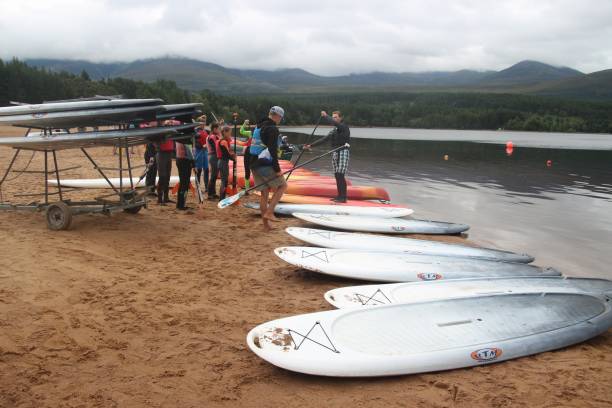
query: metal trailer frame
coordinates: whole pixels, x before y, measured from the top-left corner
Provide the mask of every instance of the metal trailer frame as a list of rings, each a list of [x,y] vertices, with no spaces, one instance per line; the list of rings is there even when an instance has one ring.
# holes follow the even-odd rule
[[[132,177],[132,169],[145,166],[132,167],[129,152],[128,140],[125,138],[125,144],[119,144],[118,168],[106,168],[99,166],[85,148],[80,148],[83,154],[99,173],[107,182],[112,189],[113,193],[97,197],[89,201],[74,201],[64,198],[64,193],[81,189],[62,189],[60,176],[61,172],[75,169],[81,166],[59,169],[56,150],[52,149],[40,150],[35,149],[15,148],[15,152],[10,163],[0,181],[0,191],[22,150],[32,150],[34,155],[37,151],[44,152],[44,171],[38,171],[16,170],[17,173],[35,173],[44,175],[45,188],[44,193],[14,194],[15,197],[29,197],[44,196],[44,202],[40,203],[36,202],[28,204],[15,204],[8,202],[0,202],[0,210],[19,210],[39,212],[44,211],[48,228],[52,230],[66,230],[70,228],[73,216],[82,214],[101,213],[107,215],[120,210],[130,214],[137,214],[143,207],[147,207],[147,198],[148,191],[140,192],[136,191]],[[118,171],[120,182],[119,188],[115,187],[106,175],[104,171]],[[57,182],[56,191],[50,193],[48,182],[50,176],[54,176]],[[129,186],[123,186],[123,175],[126,170],[130,181]],[[41,129],[45,135],[51,135],[53,129]],[[51,155],[54,166],[52,170],[48,168]],[[59,200],[55,201],[50,200],[50,196],[58,196]],[[33,128],[29,128],[23,137],[27,137]],[[125,152],[126,168],[124,168],[123,152]],[[69,133],[69,129],[64,129]]]

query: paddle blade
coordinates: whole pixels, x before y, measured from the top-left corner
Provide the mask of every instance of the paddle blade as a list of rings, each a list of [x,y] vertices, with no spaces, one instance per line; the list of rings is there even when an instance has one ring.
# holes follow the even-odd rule
[[[246,191],[242,191],[237,194],[233,195],[222,200],[218,202],[218,208],[223,209],[235,203],[241,198],[244,196],[245,192]]]

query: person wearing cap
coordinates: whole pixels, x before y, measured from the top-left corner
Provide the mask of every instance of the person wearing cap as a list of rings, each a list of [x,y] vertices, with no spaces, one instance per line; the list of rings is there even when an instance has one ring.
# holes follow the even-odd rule
[[[279,130],[277,126],[282,120],[284,116],[284,110],[279,106],[274,106],[270,109],[268,117],[258,122],[252,136],[252,143],[250,147],[250,165],[254,178],[254,182],[261,194],[260,199],[260,210],[264,227],[267,231],[271,229],[270,221],[277,221],[274,212],[276,206],[287,188],[286,180],[282,175],[278,160]],[[271,191],[274,191],[272,197],[268,203]]]
[[[288,136],[284,135],[281,138],[281,143],[279,147],[279,152],[281,156],[281,158],[284,158],[284,154],[290,153],[292,150],[290,145],[288,142]]]
[[[331,200],[335,202],[342,203],[347,203],[347,183],[345,177],[348,167],[350,157],[350,153],[349,149],[346,145],[350,144],[350,130],[348,126],[345,122],[340,111],[334,111],[331,118],[325,110],[321,112],[322,121],[334,127],[328,134],[328,135],[305,147],[307,149],[320,144],[329,139],[333,150],[334,149],[344,146],[344,148],[334,152],[332,156],[332,165],[337,186],[337,197]]]

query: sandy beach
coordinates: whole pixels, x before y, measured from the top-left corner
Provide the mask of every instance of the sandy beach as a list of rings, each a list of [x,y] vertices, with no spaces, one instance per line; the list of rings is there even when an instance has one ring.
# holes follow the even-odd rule
[[[580,345],[493,365],[428,374],[374,379],[331,379],[296,374],[272,366],[251,353],[244,342],[247,331],[259,323],[284,316],[332,309],[322,298],[326,290],[359,282],[334,278],[290,267],[273,254],[274,247],[301,244],[283,232],[284,227],[305,225],[299,220],[283,218],[272,233],[264,234],[257,214],[238,206],[218,211],[211,201],[188,214],[152,203],[138,214],[88,215],[76,217],[70,231],[49,232],[42,213],[0,212],[0,407],[168,407],[253,406],[282,407],[304,406],[363,407],[608,407],[612,406],[612,331]],[[60,167],[83,166],[62,175],[67,178],[98,176],[79,151],[60,152]],[[16,193],[43,191],[41,176],[27,173],[2,188],[4,200]],[[90,149],[91,154],[106,166],[115,166],[111,148]],[[0,151],[0,171],[4,171],[13,152],[4,147]],[[15,168],[23,170],[32,153],[23,153]],[[20,129],[0,128],[0,136],[23,134]],[[29,170],[42,169],[41,154],[35,155]],[[94,197],[99,191],[70,193],[72,198]],[[435,238],[455,242],[466,241],[461,237]],[[142,147],[133,160],[142,165]]]

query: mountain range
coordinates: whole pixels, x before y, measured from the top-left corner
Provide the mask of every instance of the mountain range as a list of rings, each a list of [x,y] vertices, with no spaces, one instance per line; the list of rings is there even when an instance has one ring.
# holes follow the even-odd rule
[[[226,68],[220,65],[188,58],[166,57],[115,63],[95,63],[81,60],[35,59],[26,60],[27,64],[56,72],[66,71],[77,75],[85,70],[92,79],[120,77],[148,82],[160,79],[174,80],[181,88],[193,91],[206,89],[224,94],[285,93],[308,93],[382,91],[437,92],[447,91],[462,92],[494,92],[535,94],[571,98],[598,100],[612,100],[612,69],[588,74],[566,67],[558,67],[536,61],[525,60],[500,71],[479,71],[471,70],[397,73],[377,72],[330,77],[317,75],[301,69],[282,69],[271,71]]]

